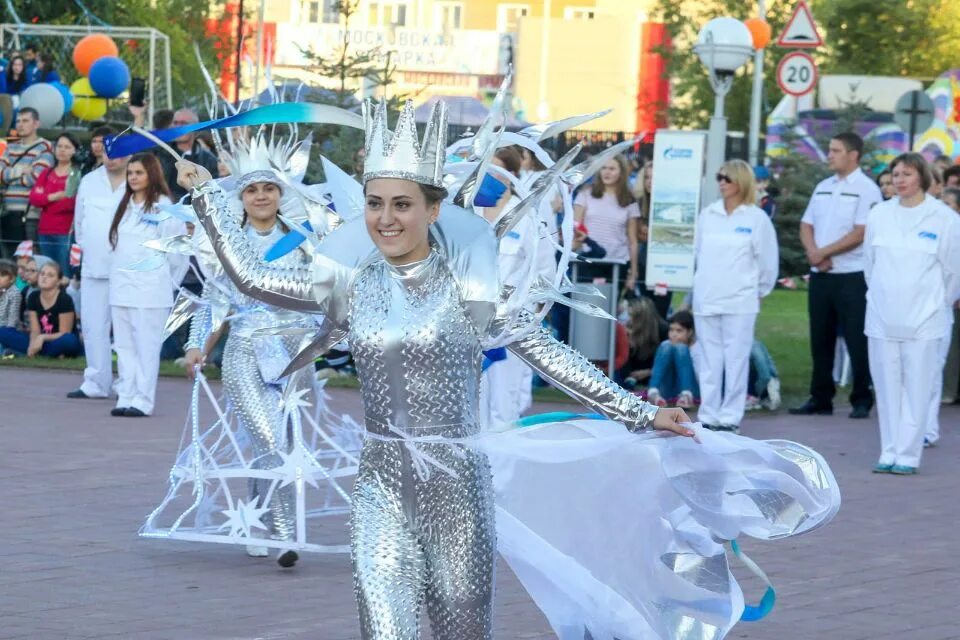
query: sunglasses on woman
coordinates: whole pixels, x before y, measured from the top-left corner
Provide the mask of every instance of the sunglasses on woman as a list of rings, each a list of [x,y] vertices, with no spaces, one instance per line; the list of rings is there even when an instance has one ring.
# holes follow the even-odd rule
[[[732,179],[728,176],[722,173],[718,172],[715,177],[717,182],[723,182],[728,184],[732,184]]]

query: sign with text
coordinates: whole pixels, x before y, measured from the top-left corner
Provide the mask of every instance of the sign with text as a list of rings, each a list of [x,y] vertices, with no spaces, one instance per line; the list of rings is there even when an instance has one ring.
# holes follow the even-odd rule
[[[701,193],[706,136],[705,132],[660,130],[656,134],[654,144],[654,170],[652,182],[645,285],[650,289],[657,291],[692,288],[694,265],[694,234],[696,219],[701,207]]]
[[[777,79],[779,87],[787,94],[798,97],[805,95],[810,92],[816,87],[818,79],[818,70],[814,60],[808,53],[797,51],[788,54],[781,59],[777,69]]]

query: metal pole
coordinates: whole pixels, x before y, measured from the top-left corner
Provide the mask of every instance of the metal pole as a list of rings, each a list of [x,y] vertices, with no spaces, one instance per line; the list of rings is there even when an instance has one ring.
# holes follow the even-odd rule
[[[256,72],[253,79],[253,94],[256,99],[259,95],[259,82],[261,74],[261,66],[263,63],[263,37],[265,6],[265,0],[260,0],[258,10],[257,34],[256,41]]]
[[[173,109],[172,88],[171,65],[171,59],[170,40],[168,36],[164,36],[165,40],[165,49],[166,99],[166,109]],[[151,109],[153,108],[151,103]]]
[[[156,37],[157,31],[152,28],[150,32],[149,49],[149,76],[148,87],[151,92],[155,91],[156,73]],[[153,107],[154,100],[151,98],[148,102],[148,120],[144,125],[152,127]]]
[[[236,63],[236,68],[235,89],[234,94],[235,102],[239,103],[240,99],[241,78],[242,70],[243,25],[244,0],[239,0],[237,19],[237,29],[236,36],[237,40]]]
[[[727,120],[724,114],[724,107],[725,97],[729,88],[729,83],[722,80],[714,87],[716,94],[715,111],[710,120],[707,142],[707,162],[704,189],[704,200],[708,204],[720,198],[719,189],[714,176],[720,169],[725,160],[725,151],[727,128]]]
[[[609,302],[610,307],[609,314],[615,318],[618,318],[619,289],[620,279],[620,264],[614,262],[612,272],[612,285],[611,298]],[[616,367],[615,363],[616,353],[616,323],[620,321],[615,319],[609,330],[608,355],[608,376],[612,381],[615,376]]]
[[[919,107],[918,91],[912,91],[911,94],[910,126],[909,137],[909,144],[908,151],[913,151],[915,138],[917,131],[917,119]]]
[[[755,166],[760,163],[759,154],[759,142],[762,112],[765,49],[761,48],[755,51],[754,58],[754,71],[752,92],[748,155],[750,165]],[[758,0],[758,16],[765,19],[766,10],[765,5],[765,0]]]

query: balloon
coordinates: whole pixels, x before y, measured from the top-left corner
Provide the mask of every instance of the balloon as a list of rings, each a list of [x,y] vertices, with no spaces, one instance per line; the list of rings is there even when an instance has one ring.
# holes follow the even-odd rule
[[[763,49],[769,44],[772,38],[772,27],[764,18],[757,17],[745,20],[744,23],[750,32],[753,40],[753,45],[755,49]]]
[[[73,53],[73,62],[80,74],[86,76],[95,62],[104,56],[118,56],[119,51],[114,41],[108,36],[104,34],[90,34],[81,39],[75,46]]]
[[[87,78],[80,78],[71,85],[70,90],[74,97],[74,102],[71,112],[77,117],[83,120],[95,120],[104,116],[107,108],[107,103],[106,99],[96,96]]]
[[[64,111],[66,112],[71,110],[73,105],[74,99],[69,87],[68,87],[60,81],[49,83],[53,86],[60,92],[65,104]]]
[[[21,93],[19,106],[20,110],[26,107],[34,108],[38,113],[41,126],[46,127],[54,127],[60,120],[66,111],[63,97],[57,88],[48,83],[39,83],[30,86]]]
[[[116,57],[109,56],[98,59],[91,67],[88,77],[90,85],[97,95],[106,98],[115,98],[128,88],[131,79],[128,67],[122,60]]]

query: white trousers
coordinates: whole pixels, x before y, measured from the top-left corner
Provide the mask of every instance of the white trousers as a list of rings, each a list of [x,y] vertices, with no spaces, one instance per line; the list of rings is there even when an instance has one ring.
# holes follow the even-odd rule
[[[930,407],[928,411],[928,419],[925,436],[931,443],[935,443],[939,440],[940,432],[939,415],[942,397],[944,380],[943,375],[943,371],[948,357],[951,344],[952,329],[950,333],[939,341],[939,346],[938,359],[935,366],[938,373],[936,380],[931,391]]]
[[[114,346],[118,356],[117,408],[135,408],[149,415],[153,412],[159,368],[163,331],[170,308],[140,308],[112,306],[112,316],[114,336]]]
[[[695,315],[695,328],[697,340],[701,347],[698,362],[698,374],[701,396],[701,403],[698,415],[699,422],[712,425],[739,426],[744,414],[748,383],[750,354],[754,336],[754,330],[757,313],[749,314]]]
[[[508,350],[506,359],[492,363],[483,374],[481,378],[480,407],[480,419],[482,427],[486,430],[502,430],[507,428],[520,418],[523,412],[530,408],[532,401],[532,371],[520,358]]]
[[[931,419],[930,414],[931,410],[939,412],[939,402],[934,405],[931,401],[931,394],[942,374],[941,339],[895,341],[870,337],[868,341],[870,369],[874,385],[881,442],[880,464],[892,464],[915,467],[919,466],[922,453],[924,436]]]
[[[105,278],[90,278],[84,277],[81,281],[80,314],[86,363],[83,379],[80,389],[89,397],[105,398],[111,395],[113,384],[111,342],[110,338],[111,322],[111,308],[109,302],[109,280]]]

